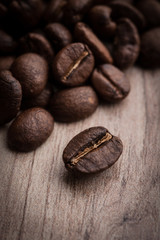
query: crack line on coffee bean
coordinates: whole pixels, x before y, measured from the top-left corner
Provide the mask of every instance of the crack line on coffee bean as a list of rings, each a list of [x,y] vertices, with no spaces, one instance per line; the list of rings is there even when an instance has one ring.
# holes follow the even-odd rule
[[[86,155],[93,150],[97,148],[104,143],[112,139],[113,136],[109,133],[107,132],[105,136],[92,146],[88,148],[86,148],[83,152],[79,153],[76,157],[72,158],[69,164],[75,166],[80,160],[80,159]]]
[[[118,95],[120,96],[118,97],[123,97],[124,92],[125,93],[121,87],[119,85],[120,89],[118,89],[118,87],[110,77],[109,75],[105,73],[105,75],[102,71],[98,71],[100,72],[100,75],[101,73],[103,77],[108,80],[109,84],[110,83],[117,94]]]
[[[66,81],[68,77],[69,77],[73,70],[75,70],[80,64],[83,60],[85,58],[89,55],[89,52],[85,51],[81,54],[81,56],[74,62],[75,63],[70,65],[72,66],[70,66],[68,71],[63,78],[63,81]]]

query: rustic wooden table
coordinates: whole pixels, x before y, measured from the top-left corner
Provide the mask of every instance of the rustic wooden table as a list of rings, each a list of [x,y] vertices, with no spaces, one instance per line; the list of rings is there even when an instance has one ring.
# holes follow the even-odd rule
[[[56,123],[52,134],[45,144],[34,152],[27,154],[19,154],[13,153],[7,149],[6,142],[6,127],[0,128],[0,240],[96,240],[160,240],[160,234],[160,120],[160,70],[154,71],[143,71],[137,68],[134,68],[127,71],[127,75],[130,80],[132,89],[130,95],[122,103],[114,105],[101,105],[93,115],[83,121],[71,124],[60,124]],[[62,159],[62,153],[64,148],[70,139],[82,130],[95,125],[101,125],[106,127],[115,135],[120,136],[124,144],[124,151],[117,163],[108,170],[96,176],[81,179],[77,179],[69,175],[65,169]]]

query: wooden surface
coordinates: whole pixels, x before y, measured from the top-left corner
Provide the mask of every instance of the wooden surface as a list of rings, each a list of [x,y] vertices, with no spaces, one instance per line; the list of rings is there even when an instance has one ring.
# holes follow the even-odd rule
[[[94,114],[88,119],[72,124],[56,124],[53,133],[45,144],[36,151],[28,154],[19,154],[13,153],[6,148],[6,127],[0,129],[0,240],[99,240],[160,240],[160,70],[154,71],[144,71],[134,68],[127,71],[127,75],[130,80],[132,88],[130,95],[120,104],[107,106],[107,105],[100,106]],[[68,174],[64,167],[62,156],[63,149],[71,138],[82,130],[95,125],[106,126],[112,134],[119,136],[122,140],[124,144],[124,151],[117,163],[108,170],[96,176],[80,179],[76,179]]]

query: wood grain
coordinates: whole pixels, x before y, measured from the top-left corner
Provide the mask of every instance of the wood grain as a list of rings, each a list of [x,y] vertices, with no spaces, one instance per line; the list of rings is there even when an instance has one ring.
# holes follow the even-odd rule
[[[160,234],[160,122],[160,70],[154,71],[143,71],[137,68],[134,68],[127,71],[127,75],[130,80],[132,88],[130,95],[122,103],[114,105],[101,105],[93,115],[83,121],[71,124],[60,124],[56,123],[52,134],[45,144],[34,152],[27,154],[17,154],[9,151],[6,145],[6,134],[7,126],[0,129],[0,240],[83,240],[160,240]],[[96,176],[77,179],[67,173],[62,160],[62,153],[65,146],[72,137],[81,131],[89,127],[100,125],[108,128],[111,133],[121,138],[124,144],[124,151],[118,162],[108,170]]]

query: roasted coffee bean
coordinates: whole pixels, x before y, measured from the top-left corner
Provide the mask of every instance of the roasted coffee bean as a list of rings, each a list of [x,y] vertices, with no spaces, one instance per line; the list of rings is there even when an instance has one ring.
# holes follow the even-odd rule
[[[52,89],[50,85],[48,84],[40,94],[41,95],[36,96],[32,98],[24,98],[22,101],[22,108],[25,109],[35,107],[39,107],[46,108],[49,103],[49,101],[51,97],[52,93]]]
[[[17,114],[19,110],[21,105],[22,93],[22,89],[20,84],[12,75],[10,71],[6,70],[0,72],[0,125],[2,125],[11,121]]]
[[[160,32],[160,28],[154,28],[156,29],[152,29],[144,33],[141,38],[141,45],[140,58],[140,62],[143,67],[151,68],[155,68],[160,67]]]
[[[87,44],[93,53],[95,57],[97,62],[104,63],[112,63],[113,61],[113,60],[108,50],[105,46],[97,37],[87,25],[81,22],[80,22],[76,24],[75,29],[75,36],[77,40],[86,44]]]
[[[63,160],[67,169],[72,171],[76,173],[83,173],[87,174],[100,172],[110,167],[117,161],[121,154],[123,150],[123,146],[121,140],[117,137],[113,136],[106,128],[102,127],[93,127],[88,129],[87,129],[75,136],[68,144],[64,150],[63,155]]]
[[[122,72],[118,69],[112,65],[108,64],[100,65],[100,66],[94,70],[91,81],[95,90],[96,90],[100,97],[107,101],[112,102],[116,102],[120,101],[125,98],[128,94],[130,90],[130,85],[128,80],[125,76],[123,72]]]
[[[44,11],[44,4],[42,0],[19,0],[13,0],[10,5],[10,10],[12,11],[14,18],[16,18],[18,24],[19,24],[28,29],[37,25]]]
[[[83,87],[79,87],[68,89],[62,90],[54,94],[54,95],[51,99],[49,108],[55,119],[56,120],[60,122],[72,122],[80,120],[85,118],[92,114],[96,109],[98,105],[98,99],[96,94],[92,87],[88,86],[81,86]]]
[[[13,53],[15,51],[17,44],[13,38],[5,32],[2,30],[0,30],[0,53],[5,54]]]
[[[93,4],[93,0],[80,0],[82,1],[76,0],[68,0],[65,10],[64,15],[65,21],[68,25],[77,23],[78,22],[82,20],[84,16],[92,5]]]
[[[120,69],[125,69],[133,65],[135,62],[139,54],[140,48],[140,41],[138,32],[136,26],[128,19],[121,19],[118,21],[116,35],[114,45],[114,50],[113,54],[115,63]]]
[[[15,59],[15,57],[13,56],[0,56],[0,71],[5,70],[9,70],[11,67]]]
[[[140,2],[139,0],[136,6],[143,14],[145,16],[147,24],[147,27],[155,27],[160,26],[160,2],[159,2],[155,0],[141,0]]]
[[[129,18],[138,28],[138,29],[142,30],[145,26],[146,22],[145,23],[145,19],[143,15],[140,11],[130,4],[129,3],[118,0],[116,0],[112,2],[111,1],[110,5],[112,9],[112,15],[113,19],[125,18]]]
[[[51,63],[53,59],[54,55],[54,52],[52,47],[50,43],[43,35],[36,33],[30,33],[28,34],[20,40],[21,48],[22,53],[32,52],[36,53],[40,55],[46,59],[48,63]]]
[[[91,26],[98,35],[104,39],[106,39],[106,40],[114,35],[116,28],[116,23],[112,21],[110,17],[111,13],[111,8],[108,7],[103,5],[97,5],[92,8],[89,13],[89,18],[91,25]]]
[[[44,88],[47,82],[48,78],[48,65],[46,61],[40,56],[34,53],[27,53],[18,57],[14,62],[11,69],[12,72],[14,77],[18,80],[19,80],[22,86],[23,94],[24,97],[33,97],[40,94]]]
[[[87,80],[91,73],[94,67],[94,58],[92,53],[88,47],[88,46],[82,43],[75,43],[68,45],[59,52],[55,58],[54,62],[53,63],[53,73],[56,80],[62,84],[66,86],[75,86],[82,85]]]
[[[72,36],[69,30],[63,25],[59,23],[50,23],[52,24],[48,24],[45,29],[47,35],[50,41],[53,45],[56,50],[59,50],[71,43],[72,43]]]
[[[13,122],[9,128],[7,137],[8,139],[8,144],[11,149],[17,151],[24,152],[28,152],[34,150],[47,140],[47,139],[50,135],[53,129],[54,122],[52,117],[49,112],[48,112],[42,108],[32,108],[20,113],[20,114]]]
[[[51,1],[45,11],[44,18],[46,22],[55,22],[59,21],[63,18],[64,10],[65,5],[66,7],[67,1],[67,0],[51,0]]]

